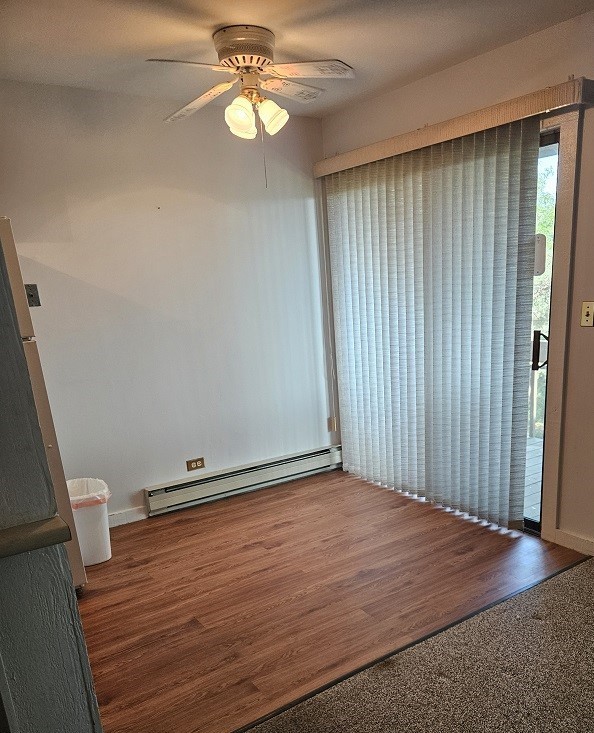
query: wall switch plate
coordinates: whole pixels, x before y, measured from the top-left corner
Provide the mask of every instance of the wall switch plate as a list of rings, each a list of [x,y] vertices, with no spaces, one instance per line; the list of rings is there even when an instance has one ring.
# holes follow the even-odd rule
[[[38,288],[37,284],[25,284],[25,290],[28,302],[29,307],[36,307],[41,305],[40,300]]]
[[[205,467],[204,457],[192,459],[186,461],[186,467],[188,472],[203,468]]]
[[[582,304],[581,318],[580,325],[584,327],[590,327],[594,326],[594,301],[583,301]]]

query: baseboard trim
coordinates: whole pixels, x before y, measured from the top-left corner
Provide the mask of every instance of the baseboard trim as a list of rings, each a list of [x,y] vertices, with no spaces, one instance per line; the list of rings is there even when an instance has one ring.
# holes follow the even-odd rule
[[[123,511],[115,512],[109,514],[109,526],[114,527],[138,521],[147,518],[148,514],[144,506],[140,506],[138,507],[134,507]]]
[[[560,529],[556,529],[553,534],[545,531],[541,533],[541,538],[547,540],[589,556],[594,556],[594,540],[572,533]]]

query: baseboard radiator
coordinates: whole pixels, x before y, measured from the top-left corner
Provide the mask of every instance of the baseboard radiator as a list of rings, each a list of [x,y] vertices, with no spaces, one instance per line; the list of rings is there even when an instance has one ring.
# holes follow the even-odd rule
[[[340,468],[342,464],[341,446],[333,446],[325,448],[281,457],[263,462],[249,464],[223,471],[215,472],[185,481],[149,487],[144,490],[149,516],[153,516],[273,485],[322,472]]]

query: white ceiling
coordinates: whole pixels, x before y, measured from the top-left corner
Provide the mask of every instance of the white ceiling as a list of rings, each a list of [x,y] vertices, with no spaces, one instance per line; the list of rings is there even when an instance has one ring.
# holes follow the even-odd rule
[[[218,0],[3,0],[0,9],[0,77],[36,82],[67,85],[172,99],[173,104],[186,102],[222,80],[220,74],[184,66],[148,64],[145,59],[152,56],[190,59],[209,63],[218,61],[210,38],[216,29],[229,24],[250,24],[266,26],[276,33],[276,62],[338,57],[356,70],[355,80],[317,80],[310,83],[328,90],[320,99],[307,106],[284,100],[290,112],[319,117],[350,102],[404,84],[594,8],[594,0],[317,0],[238,0],[224,3]],[[227,104],[229,93],[220,99]]]

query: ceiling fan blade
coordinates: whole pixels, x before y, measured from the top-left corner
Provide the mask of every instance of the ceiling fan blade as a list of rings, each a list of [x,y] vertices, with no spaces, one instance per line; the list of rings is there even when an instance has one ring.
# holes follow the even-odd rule
[[[260,82],[260,87],[265,90],[304,103],[312,102],[322,94],[323,90],[284,79],[278,78],[270,78]]]
[[[163,121],[170,122],[182,119],[192,114],[223,93],[227,91],[235,84],[237,80],[220,83],[175,112]]]
[[[355,74],[353,69],[342,61],[329,59],[327,60],[274,64],[266,66],[265,72],[281,78],[353,78]]]
[[[182,64],[195,66],[214,71],[221,71],[229,73],[235,73],[235,69],[225,66],[191,61],[172,59],[151,58],[146,60],[150,62],[171,63]]]

